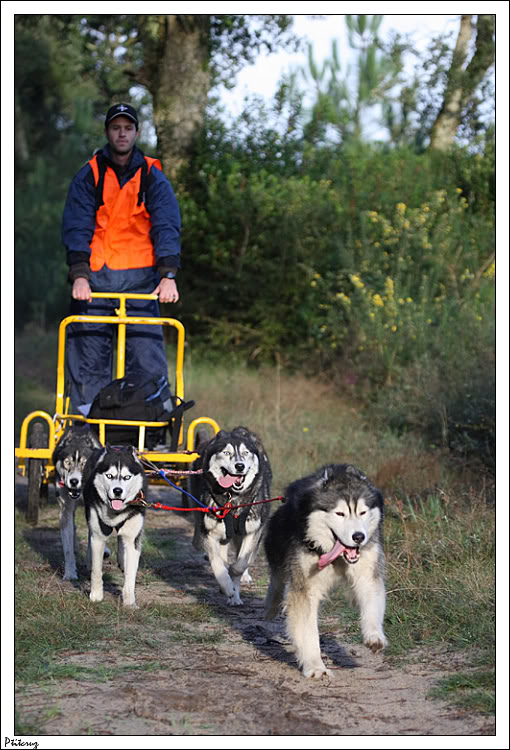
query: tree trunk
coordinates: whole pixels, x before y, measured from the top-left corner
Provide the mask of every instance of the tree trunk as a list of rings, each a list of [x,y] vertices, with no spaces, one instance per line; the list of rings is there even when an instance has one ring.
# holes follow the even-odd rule
[[[471,100],[478,86],[494,61],[494,44],[493,40],[494,22],[494,15],[479,15],[477,19],[476,32],[476,47],[475,52],[469,64],[464,71],[464,65],[467,58],[473,30],[472,21],[473,15],[462,15],[460,28],[449,72],[446,90],[442,107],[431,130],[430,148],[445,151],[453,145],[461,119],[462,113]]]
[[[185,161],[194,135],[203,121],[211,78],[209,67],[209,31],[210,17],[206,15],[144,15],[139,17],[139,28],[144,47],[144,64],[139,79],[151,92],[153,99],[153,118],[164,170],[171,180],[175,181],[178,171]]]

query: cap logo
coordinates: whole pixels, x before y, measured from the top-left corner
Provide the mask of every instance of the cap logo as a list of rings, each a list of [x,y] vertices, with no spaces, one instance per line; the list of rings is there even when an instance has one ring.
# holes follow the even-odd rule
[[[122,112],[127,110],[129,108],[123,105],[119,105],[117,109]]]

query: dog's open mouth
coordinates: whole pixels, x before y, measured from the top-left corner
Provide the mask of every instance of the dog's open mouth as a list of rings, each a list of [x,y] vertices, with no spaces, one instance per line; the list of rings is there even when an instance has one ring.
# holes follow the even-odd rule
[[[349,547],[342,544],[337,538],[331,551],[320,556],[318,565],[321,570],[339,557],[343,557],[346,562],[350,564],[354,564],[358,561],[360,556],[359,547]]]
[[[63,488],[65,487],[70,498],[75,500],[79,498],[81,494],[81,488],[77,489],[75,488],[77,487],[69,487],[65,482],[63,479],[60,479],[58,483],[59,487]]]
[[[230,474],[224,469],[222,469],[223,474],[217,478],[217,481],[220,486],[225,489],[233,488],[235,490],[240,491],[243,487],[245,479],[245,475],[234,475]]]

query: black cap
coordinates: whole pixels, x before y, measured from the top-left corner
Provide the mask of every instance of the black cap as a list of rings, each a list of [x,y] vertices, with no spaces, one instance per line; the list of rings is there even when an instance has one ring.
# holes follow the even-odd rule
[[[107,127],[111,121],[115,118],[119,116],[124,116],[132,120],[136,125],[138,130],[138,116],[135,108],[128,104],[124,104],[120,103],[112,106],[108,111],[106,116],[105,123],[105,127]]]

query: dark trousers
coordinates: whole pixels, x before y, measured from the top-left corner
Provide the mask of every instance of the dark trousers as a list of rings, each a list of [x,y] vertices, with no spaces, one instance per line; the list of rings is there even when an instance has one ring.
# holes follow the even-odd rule
[[[116,345],[118,325],[99,323],[74,323],[69,325],[67,330],[66,353],[67,378],[70,382],[71,388],[70,392],[72,409],[75,413],[81,405],[90,404],[102,388],[116,378],[116,374],[113,370],[116,354]],[[158,378],[162,375],[168,376],[168,368],[162,327],[157,325],[128,325],[126,331],[125,375]],[[115,310],[119,305],[119,301],[114,299],[95,299],[90,303],[75,300],[71,300],[71,314],[101,315],[115,316]],[[159,306],[157,300],[127,300],[127,316],[159,317]]]

